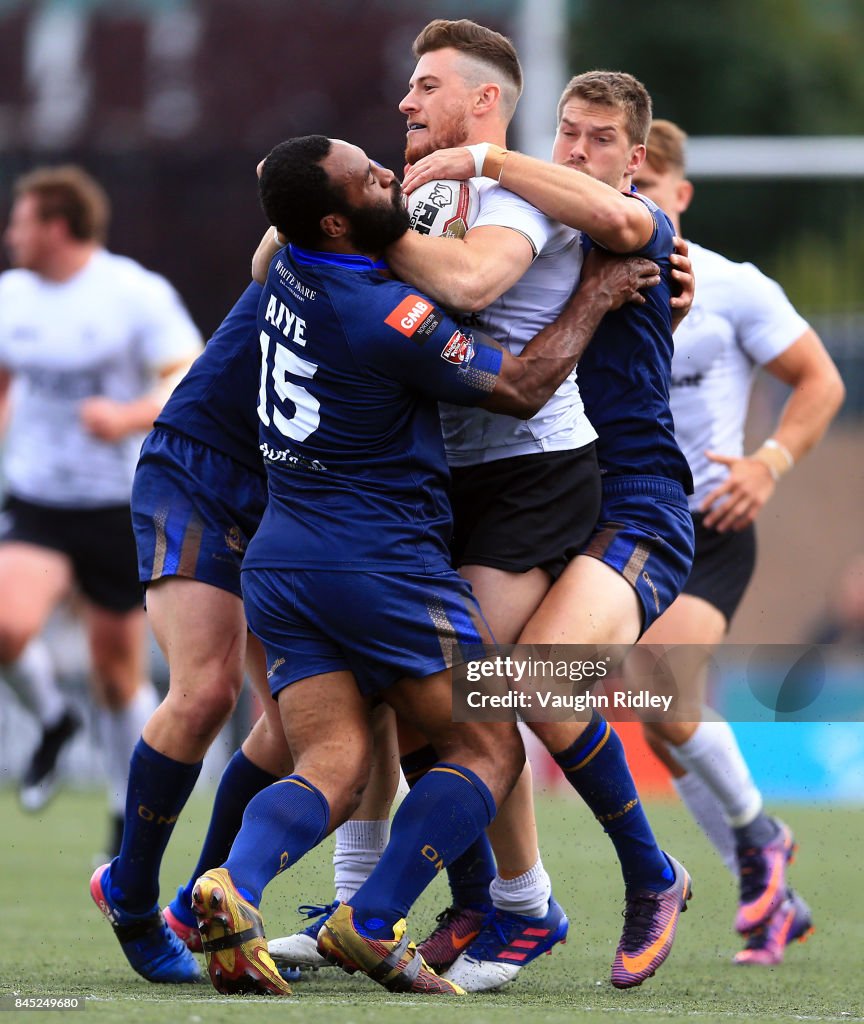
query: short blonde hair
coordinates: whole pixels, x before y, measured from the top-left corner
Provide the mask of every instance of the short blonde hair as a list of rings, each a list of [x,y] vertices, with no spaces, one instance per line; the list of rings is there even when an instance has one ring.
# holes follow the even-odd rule
[[[684,174],[686,165],[686,149],[687,133],[672,121],[664,119],[655,119],[652,123],[648,136],[646,162],[653,170],[661,174],[674,170]]]
[[[576,98],[592,104],[618,109],[624,113],[627,133],[631,144],[645,144],[652,116],[652,102],[646,87],[638,80],[626,72],[603,70],[593,70],[573,77],[564,89],[558,104],[557,115],[560,122],[565,104]]]

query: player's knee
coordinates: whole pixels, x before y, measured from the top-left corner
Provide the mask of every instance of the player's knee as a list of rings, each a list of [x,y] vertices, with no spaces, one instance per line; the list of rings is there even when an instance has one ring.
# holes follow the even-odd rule
[[[213,681],[207,684],[190,687],[177,685],[172,681],[166,701],[170,713],[176,722],[183,724],[189,735],[200,739],[217,733],[229,719],[235,708],[239,691],[230,686]]]

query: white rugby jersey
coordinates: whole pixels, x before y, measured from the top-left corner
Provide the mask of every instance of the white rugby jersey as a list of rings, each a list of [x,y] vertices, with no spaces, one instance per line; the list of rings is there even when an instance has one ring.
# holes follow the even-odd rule
[[[705,451],[739,457],[743,452],[743,434],[750,394],[756,368],[776,358],[806,331],[809,324],[796,312],[780,286],[749,263],[737,263],[689,241],[689,250],[696,282],[694,306],[675,333],[670,398],[676,437],[693,473],[694,490],[689,507],[696,512],[707,494],[724,480],[729,469],[706,458]]]
[[[4,444],[4,468],[8,492],[22,499],[53,506],[86,508],[128,503],[134,470],[143,435],[130,435],[117,442],[107,442],[91,436],[80,423],[79,408],[84,399],[97,395],[125,402],[144,396],[156,386],[159,370],[201,351],[201,337],[173,288],[166,280],[130,259],[98,249],[82,270],[66,282],[51,282],[28,270],[14,269],[0,275],[0,366],[12,373],[11,416]]]
[[[488,179],[473,179],[480,196],[480,210],[470,227],[503,226],[519,231],[529,240],[537,256],[522,278],[482,312],[459,318],[466,326],[480,330],[506,346],[515,357],[536,334],[558,316],[579,280],[583,258],[579,232],[548,218],[524,200]],[[574,371],[536,415],[527,421],[478,409],[441,405],[441,416],[448,461],[451,466],[473,465],[519,455],[579,448],[598,437],[585,415]]]

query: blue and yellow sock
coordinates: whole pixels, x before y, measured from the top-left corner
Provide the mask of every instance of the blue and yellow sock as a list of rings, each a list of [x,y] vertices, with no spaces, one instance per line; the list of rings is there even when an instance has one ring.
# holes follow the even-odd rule
[[[420,894],[441,870],[457,858],[494,818],[496,808],[494,798],[483,781],[471,770],[458,765],[439,762],[416,783],[401,805],[392,823],[390,840],[377,866],[350,903],[354,910],[354,923],[362,933],[372,938],[391,938],[395,922],[404,917]]]
[[[496,865],[493,851],[484,831],[446,869],[454,906],[481,909],[492,907],[489,888],[495,877]],[[436,750],[429,745],[403,756],[401,760],[402,770],[410,789],[438,762]]]
[[[606,720],[596,710],[587,728],[571,746],[554,756],[568,781],[584,800],[611,839],[619,859],[626,887],[659,891],[666,889],[674,879],[674,873],[667,859],[658,846],[641,804],[625,755],[621,740]]]
[[[276,782],[278,778],[255,765],[239,748],[229,761],[222,774],[216,793],[208,830],[195,868],[185,887],[180,889],[170,905],[172,913],[187,925],[195,926],[196,920],[191,908],[191,895],[196,879],[209,868],[222,863],[228,856],[233,842],[241,826],[244,812],[251,799],[267,786]]]
[[[141,738],[134,748],[130,763],[122,843],[119,856],[112,862],[110,874],[111,899],[131,913],[146,913],[159,902],[159,873],[163,856],[175,824],[193,789],[201,769],[202,762],[191,765],[176,761],[156,751]]]
[[[295,863],[327,835],[330,817],[329,805],[322,792],[300,775],[292,774],[265,788],[250,801],[243,816],[241,829],[223,866],[227,868],[235,885],[244,897],[257,906],[266,885],[279,873]]]

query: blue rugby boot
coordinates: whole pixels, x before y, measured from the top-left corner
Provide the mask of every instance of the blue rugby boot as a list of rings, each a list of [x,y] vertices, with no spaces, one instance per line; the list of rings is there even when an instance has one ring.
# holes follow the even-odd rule
[[[131,914],[121,909],[110,897],[110,863],[96,869],[90,880],[90,894],[99,909],[111,925],[129,963],[136,972],[147,980],[157,983],[190,983],[202,980],[202,974],[196,959],[183,942],[171,930],[158,906],[143,914]]]

